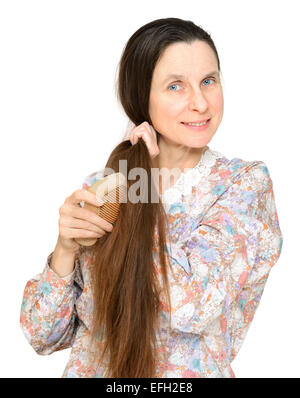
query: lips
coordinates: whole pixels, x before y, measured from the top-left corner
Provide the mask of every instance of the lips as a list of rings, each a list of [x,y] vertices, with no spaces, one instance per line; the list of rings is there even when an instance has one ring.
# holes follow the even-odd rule
[[[184,124],[191,123],[201,123],[211,120],[209,119],[205,119],[200,121],[194,121],[182,122],[180,122]]]
[[[193,125],[187,124],[182,122],[182,123],[185,128],[186,129],[194,133],[197,132],[202,132],[209,128],[210,123],[210,119],[209,118],[206,122],[206,123],[199,125]]]

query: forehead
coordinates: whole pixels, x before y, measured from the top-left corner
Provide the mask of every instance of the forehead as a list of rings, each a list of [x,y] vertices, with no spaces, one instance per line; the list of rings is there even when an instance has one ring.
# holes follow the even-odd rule
[[[179,74],[184,75],[194,73],[206,73],[212,70],[217,70],[218,68],[216,55],[210,46],[204,41],[197,40],[191,43],[180,42],[169,45],[162,54],[155,67],[153,74],[153,79],[159,79],[164,78],[171,74]]]

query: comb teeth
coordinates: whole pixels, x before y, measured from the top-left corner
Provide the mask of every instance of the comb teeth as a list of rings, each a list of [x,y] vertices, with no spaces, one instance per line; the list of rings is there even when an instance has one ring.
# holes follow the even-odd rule
[[[115,173],[114,177],[110,176],[111,175],[105,177],[99,181],[95,181],[88,189],[89,191],[95,193],[97,196],[97,190],[100,185],[104,184],[104,192],[105,192],[109,192],[100,198],[105,203],[101,206],[95,206],[88,203],[85,203],[84,207],[93,212],[110,223],[113,224],[117,219],[120,207],[120,201],[126,202],[127,198],[127,185],[125,177],[120,173]],[[75,241],[81,245],[86,246],[91,246],[95,244],[98,238],[75,238]],[[117,174],[117,182],[113,179]],[[115,187],[108,191],[112,185],[116,186]]]
[[[100,207],[98,209],[98,215],[102,218],[111,223],[115,222],[119,213],[120,205],[119,201],[121,200],[125,200],[126,198],[126,187],[124,186],[118,186],[111,191],[106,195],[102,197],[102,200],[106,203]]]

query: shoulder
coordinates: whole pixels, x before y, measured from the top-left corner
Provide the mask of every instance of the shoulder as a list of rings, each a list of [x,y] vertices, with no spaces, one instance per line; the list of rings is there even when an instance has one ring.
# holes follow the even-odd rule
[[[208,147],[204,153],[196,167],[182,174],[181,176],[172,187],[164,192],[163,199],[166,207],[166,211],[172,213],[177,212],[180,206],[180,213],[187,212],[193,217],[201,217],[220,197],[224,197],[225,192],[234,192],[238,195],[242,191],[263,191],[271,188],[272,184],[268,167],[264,161],[260,160],[246,160],[240,157],[228,157],[221,152]]]
[[[212,151],[216,159],[215,164],[211,171],[212,175],[215,175],[215,180],[218,185],[222,184],[228,188],[230,186],[234,184],[249,186],[249,189],[262,190],[269,190],[272,186],[272,181],[269,169],[265,161],[261,160],[246,160],[240,157],[235,157],[233,158],[227,157],[221,153],[216,151]]]
[[[272,182],[268,168],[265,162],[261,160],[246,160],[240,157],[230,158],[219,152],[215,151],[210,151],[209,156],[202,164],[199,169],[200,178],[188,200],[186,210],[191,217],[200,222],[211,208],[221,206],[227,206],[230,208],[240,205],[244,206],[249,202],[253,203],[254,200],[260,200],[266,192],[272,192]]]
[[[236,184],[242,186],[244,190],[263,192],[271,190],[273,185],[269,169],[265,162],[261,160],[253,161],[244,161],[240,159],[235,159],[236,163],[231,163],[230,167],[232,173],[231,180],[232,184]],[[241,168],[236,168],[236,164],[241,164]]]

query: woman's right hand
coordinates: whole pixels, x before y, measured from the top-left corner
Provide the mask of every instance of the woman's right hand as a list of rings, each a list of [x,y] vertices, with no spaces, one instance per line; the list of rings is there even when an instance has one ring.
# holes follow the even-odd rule
[[[74,253],[81,247],[73,238],[100,238],[107,232],[111,232],[113,228],[113,225],[91,211],[81,207],[79,203],[83,201],[98,207],[104,204],[98,202],[95,194],[85,189],[79,189],[74,192],[68,197],[66,199],[64,203],[59,209],[60,216],[58,221],[59,227],[59,232],[58,243],[60,247],[68,252]]]
[[[154,126],[150,125],[147,121],[144,121],[144,122],[137,126],[134,124],[132,124],[132,127],[129,133],[129,138],[128,138],[132,145],[135,145],[139,140],[139,138],[142,138],[146,145],[148,149],[151,158],[154,158],[159,155],[160,151],[158,144],[157,137],[157,133],[153,127]]]

